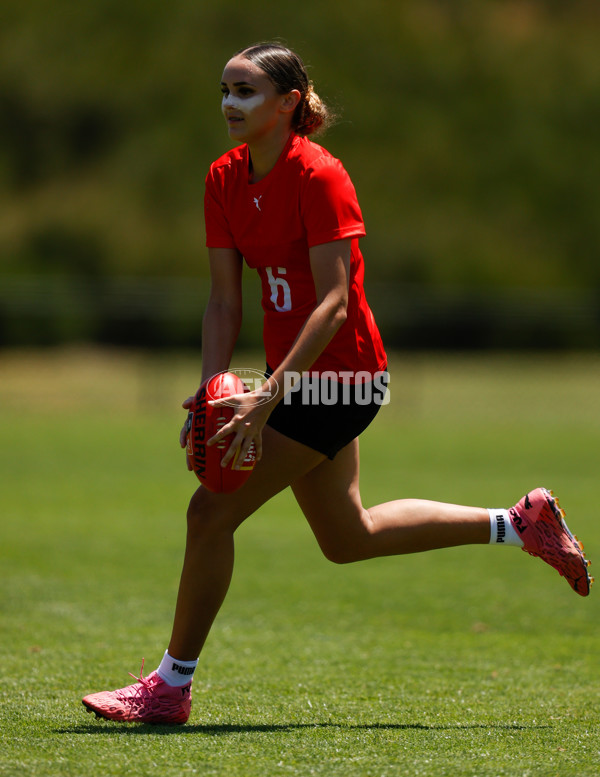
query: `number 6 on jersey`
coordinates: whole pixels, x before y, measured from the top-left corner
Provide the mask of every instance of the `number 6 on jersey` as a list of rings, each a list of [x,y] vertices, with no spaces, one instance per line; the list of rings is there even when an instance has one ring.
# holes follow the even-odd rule
[[[272,267],[267,267],[266,271],[271,291],[270,299],[275,308],[278,312],[286,312],[292,310],[291,292],[289,284],[285,278],[274,276]],[[286,274],[286,268],[279,267],[275,269],[279,276]],[[280,296],[280,290],[282,295],[281,303],[279,302]]]

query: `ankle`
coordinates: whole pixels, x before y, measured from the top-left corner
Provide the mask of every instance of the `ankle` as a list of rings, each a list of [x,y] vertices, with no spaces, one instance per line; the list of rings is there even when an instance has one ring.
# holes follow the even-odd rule
[[[166,651],[157,670],[158,674],[164,682],[171,686],[177,687],[181,687],[188,684],[192,681],[194,673],[198,663],[198,659],[190,661],[184,661],[174,658]]]

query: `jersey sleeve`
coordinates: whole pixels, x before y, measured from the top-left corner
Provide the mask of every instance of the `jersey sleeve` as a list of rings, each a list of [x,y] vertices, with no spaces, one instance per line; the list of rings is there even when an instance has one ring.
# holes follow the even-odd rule
[[[225,212],[222,199],[224,194],[223,170],[212,166],[206,178],[204,201],[204,210],[207,247],[216,248],[236,248],[235,244]]]
[[[309,247],[351,237],[361,237],[366,234],[364,224],[355,189],[347,172],[338,160],[331,158],[319,161],[305,171],[301,210]]]

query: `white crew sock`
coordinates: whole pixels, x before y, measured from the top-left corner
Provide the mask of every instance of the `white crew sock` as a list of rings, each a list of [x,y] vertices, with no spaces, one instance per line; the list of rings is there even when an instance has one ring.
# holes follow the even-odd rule
[[[502,509],[488,509],[490,520],[490,544],[501,544],[522,547],[523,543],[518,533],[514,527],[508,510]]]
[[[175,659],[169,655],[168,651],[165,651],[163,658],[157,670],[158,674],[164,682],[171,686],[180,687],[186,685],[191,682],[193,675],[198,663],[198,659],[191,661],[182,661]]]

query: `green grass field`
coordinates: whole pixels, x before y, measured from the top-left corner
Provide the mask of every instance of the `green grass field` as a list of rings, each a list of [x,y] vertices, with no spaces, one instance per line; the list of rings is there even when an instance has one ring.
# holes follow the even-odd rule
[[[337,567],[323,559],[289,493],[279,496],[239,530],[233,586],[203,655],[189,725],[173,728],[110,723],[87,714],[79,701],[85,693],[126,685],[145,656],[147,673],[155,668],[167,644],[183,549],[185,508],[196,481],[185,469],[177,439],[183,416],[178,404],[195,388],[198,370],[191,359],[76,351],[0,355],[1,631],[0,775],[13,777],[223,775],[229,777],[373,775],[595,777],[600,773],[599,635],[600,587],[587,600],[576,596],[554,570],[513,548],[472,547]],[[554,488],[591,560],[600,560],[600,525],[596,517],[600,439],[600,359],[590,356],[412,356],[394,359],[391,401],[362,439],[363,498],[367,504],[407,495],[488,506],[508,506],[537,484]],[[244,356],[237,366],[258,366]]]

